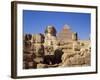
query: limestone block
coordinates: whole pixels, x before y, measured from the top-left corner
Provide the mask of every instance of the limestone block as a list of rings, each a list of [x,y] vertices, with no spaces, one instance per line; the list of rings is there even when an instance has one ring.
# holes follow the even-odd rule
[[[44,35],[40,33],[40,35],[39,33],[36,37],[36,42],[39,43],[43,43],[44,41]]]
[[[76,42],[73,42],[73,50],[76,51],[80,51],[81,47],[80,48],[80,43],[78,41],[74,41]]]
[[[37,66],[37,68],[47,68],[47,65],[46,64],[38,63]]]
[[[32,59],[37,63],[43,62],[43,57],[37,57],[35,58]]]
[[[34,52],[37,57],[40,57],[44,55],[44,46],[41,44],[36,44],[35,47],[35,52]]]
[[[33,59],[32,58],[32,54],[25,54],[24,52],[23,56],[23,60],[26,61],[32,61]]]
[[[72,37],[73,42],[74,41],[78,40],[77,33],[75,32],[73,32]]]
[[[24,64],[24,69],[28,69],[35,68],[37,67],[37,63],[36,63],[32,61],[28,61],[30,62],[25,61]]]
[[[32,36],[31,34],[25,34],[24,37],[25,41],[27,41],[31,40]]]

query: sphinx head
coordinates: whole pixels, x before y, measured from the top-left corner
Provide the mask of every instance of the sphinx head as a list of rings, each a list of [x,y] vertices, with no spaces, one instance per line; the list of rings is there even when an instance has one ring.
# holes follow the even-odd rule
[[[50,35],[56,36],[56,30],[54,26],[50,25],[46,27],[45,34],[52,34]]]

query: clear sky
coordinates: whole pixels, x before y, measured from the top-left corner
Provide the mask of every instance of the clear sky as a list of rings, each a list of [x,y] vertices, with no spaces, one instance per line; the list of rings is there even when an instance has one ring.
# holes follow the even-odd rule
[[[40,33],[44,33],[44,29],[45,31],[46,26],[51,25],[55,26],[55,27],[57,31],[57,33],[61,31],[61,30],[65,24],[69,25],[71,29],[73,32],[77,32],[78,34],[79,39],[89,39],[90,31],[90,25],[91,27],[90,23],[91,24],[90,22],[91,18],[91,14],[87,13],[79,13],[63,12],[59,12],[43,11],[39,11],[27,10],[23,10],[23,28],[24,34],[26,33],[35,34]]]

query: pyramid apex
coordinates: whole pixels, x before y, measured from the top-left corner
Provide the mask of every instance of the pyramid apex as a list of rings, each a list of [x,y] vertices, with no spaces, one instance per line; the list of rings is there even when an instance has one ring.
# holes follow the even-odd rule
[[[70,29],[70,26],[67,24],[65,24],[63,28],[64,29]]]

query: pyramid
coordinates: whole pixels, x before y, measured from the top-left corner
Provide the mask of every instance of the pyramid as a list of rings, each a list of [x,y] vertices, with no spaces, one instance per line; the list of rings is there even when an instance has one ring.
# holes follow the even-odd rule
[[[73,33],[68,25],[64,25],[63,29],[57,34],[57,37],[58,41],[62,41],[65,42],[71,40],[72,40],[72,35]]]

